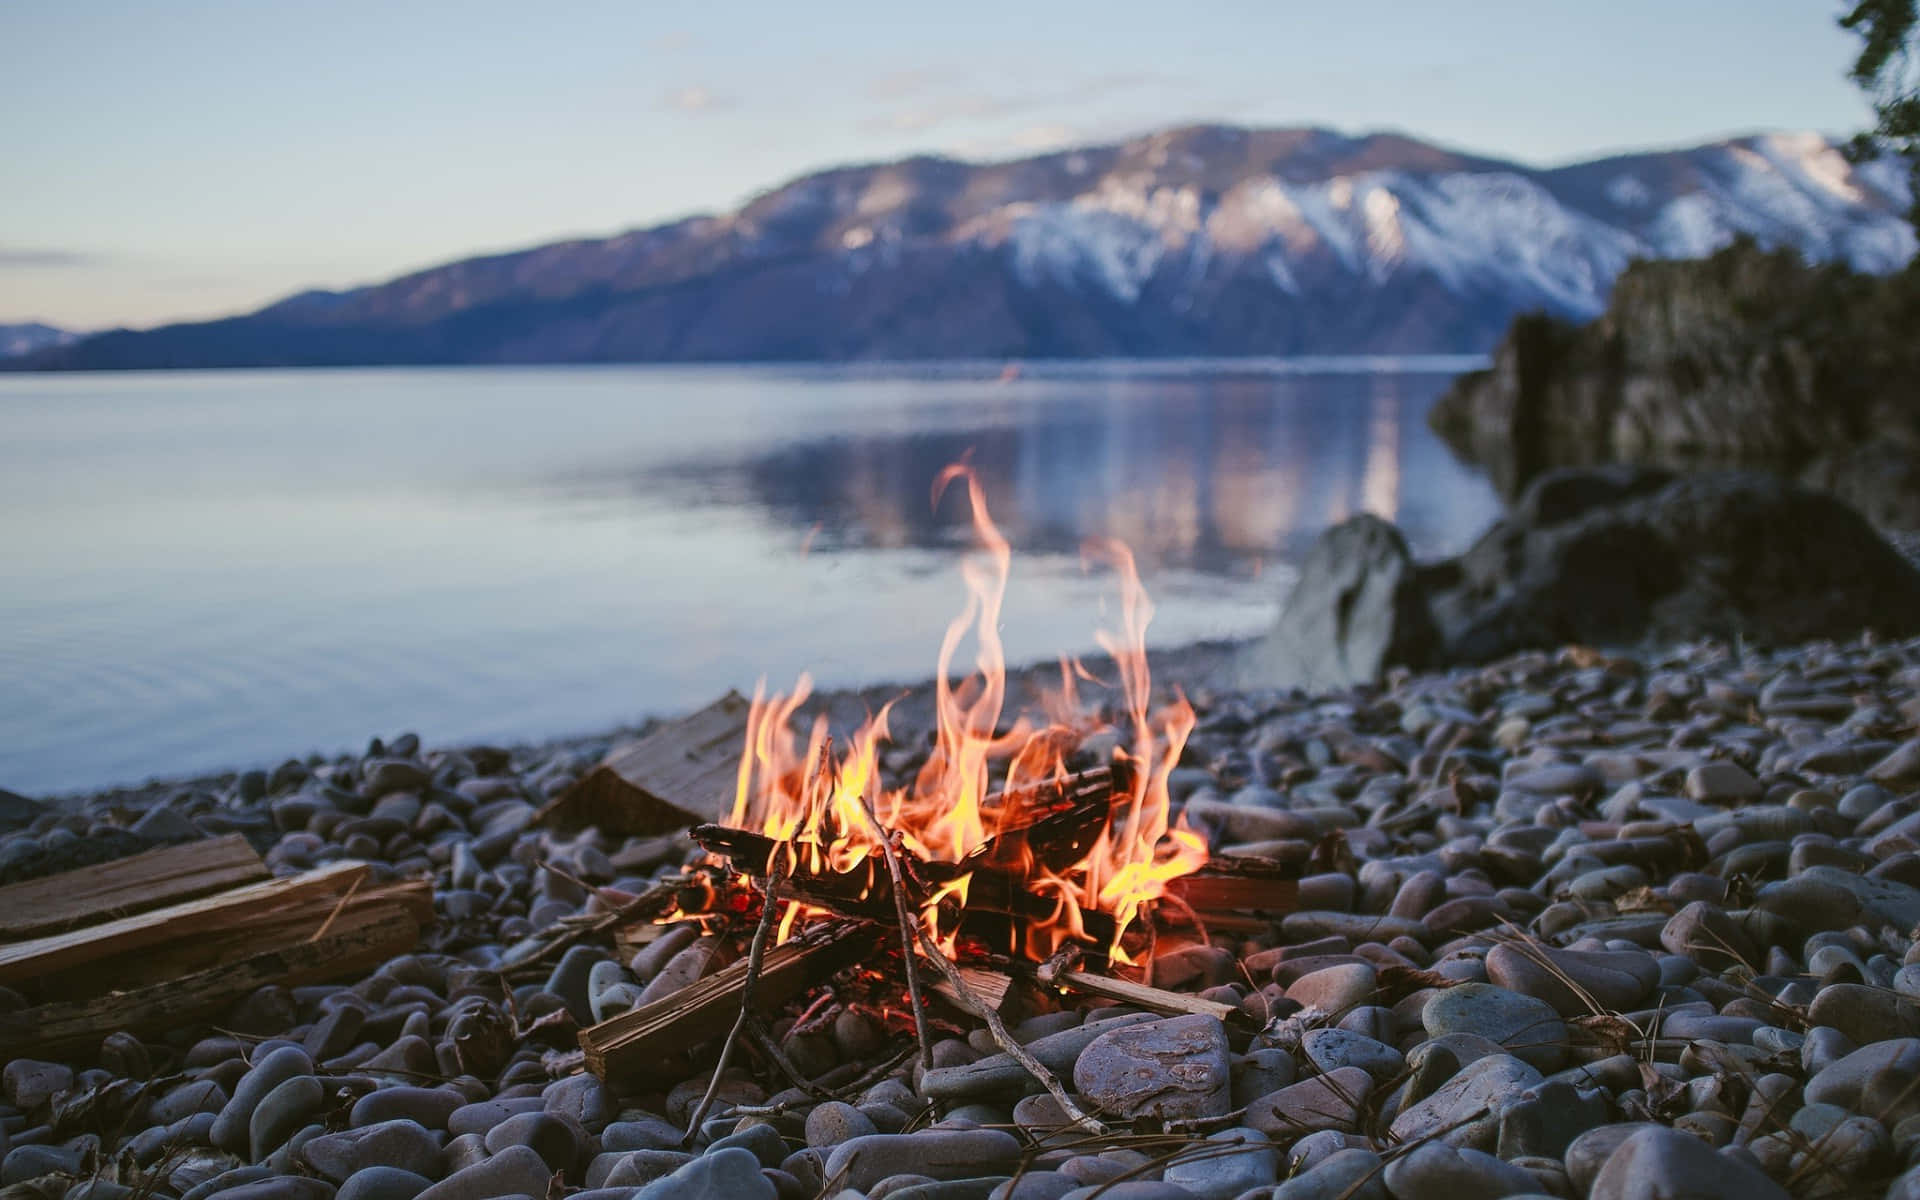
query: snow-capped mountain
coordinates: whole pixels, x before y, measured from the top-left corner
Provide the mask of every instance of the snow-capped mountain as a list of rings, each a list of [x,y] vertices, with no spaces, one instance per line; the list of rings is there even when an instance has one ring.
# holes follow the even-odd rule
[[[51,347],[63,346],[76,340],[81,335],[39,322],[0,324],[0,359],[18,357]]]
[[[242,318],[98,336],[33,360],[48,367],[327,363],[721,360],[1486,351],[1516,313],[1537,308],[1584,319],[1602,312],[1612,280],[1635,257],[1701,257],[1741,234],[1869,271],[1895,270],[1916,251],[1902,164],[1851,164],[1819,134],[1767,134],[1680,150],[1630,154],[1546,170],[1458,153],[1399,135],[1201,126],[1014,161],[978,165],[930,157],[822,171],[772,190],[731,213],[458,262],[349,292],[307,292]]]

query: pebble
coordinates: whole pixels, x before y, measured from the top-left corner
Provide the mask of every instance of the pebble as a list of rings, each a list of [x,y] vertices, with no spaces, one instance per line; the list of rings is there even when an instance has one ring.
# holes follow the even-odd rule
[[[1587,1200],[1789,1200],[1788,1192],[1757,1169],[1716,1151],[1699,1138],[1670,1129],[1653,1127],[1635,1130],[1611,1152],[1592,1181]]]
[[[1427,1142],[1388,1164],[1384,1178],[1386,1189],[1398,1200],[1416,1200],[1423,1197],[1472,1197],[1476,1200],[1494,1200],[1538,1191],[1538,1180],[1528,1172],[1486,1152]]]
[[[1358,1121],[1361,1107],[1373,1090],[1373,1079],[1364,1069],[1349,1066],[1310,1078],[1283,1088],[1250,1104],[1245,1115],[1247,1125],[1274,1138],[1291,1138],[1319,1130],[1351,1130]]]
[[[1248,1147],[1244,1151],[1170,1162],[1161,1172],[1164,1183],[1179,1187],[1201,1200],[1231,1200],[1252,1189],[1275,1183],[1280,1162],[1266,1135],[1248,1128],[1222,1130],[1207,1136],[1207,1143]]]
[[[1219,1117],[1231,1111],[1231,1067],[1226,1033],[1218,1018],[1196,1014],[1154,1021],[1105,1032],[1086,1046],[1075,1062],[1072,1076],[1075,1087],[1103,1110],[1128,1119],[1149,1116],[1164,1120]]]
[[[647,1184],[636,1193],[635,1200],[776,1200],[776,1189],[763,1173],[760,1160],[743,1148],[721,1148],[688,1162],[672,1173]]]
[[[480,1200],[519,1195],[545,1197],[553,1172],[534,1150],[521,1146],[507,1148],[491,1157],[455,1171],[420,1194],[417,1200]]]
[[[440,1149],[438,1141],[427,1128],[415,1121],[398,1119],[360,1127],[309,1139],[301,1149],[301,1158],[321,1175],[340,1183],[371,1165],[393,1167],[417,1176],[430,1177],[439,1173]]]
[[[838,1179],[847,1187],[863,1192],[886,1177],[910,1171],[936,1179],[962,1179],[1012,1171],[1018,1164],[1021,1144],[1009,1134],[1001,1130],[932,1128],[913,1134],[879,1134],[853,1138],[837,1147],[828,1158],[823,1169],[826,1179]]]
[[[1467,983],[1437,991],[1421,1008],[1420,1021],[1429,1036],[1437,1038],[1454,1033],[1472,1034],[1505,1047],[1515,1056],[1545,1072],[1557,1069],[1566,1057],[1567,1028],[1553,1007],[1545,1001],[1491,984]]]

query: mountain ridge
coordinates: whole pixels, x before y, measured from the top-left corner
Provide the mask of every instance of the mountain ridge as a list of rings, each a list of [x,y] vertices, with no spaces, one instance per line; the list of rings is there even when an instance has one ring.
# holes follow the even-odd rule
[[[1874,272],[1893,270],[1914,254],[1903,174],[1894,164],[1850,164],[1820,135],[1766,133],[1679,149],[1624,153],[1542,169],[1441,147],[1404,134],[1193,125],[1122,141],[988,163],[925,156],[824,169],[771,188],[731,211],[457,260],[343,292],[305,291],[233,318],[104,333],[30,356],[23,365],[46,368],[422,363],[811,360],[1354,353],[1470,353],[1490,350],[1515,314],[1538,309],[1581,320],[1600,313],[1613,279],[1635,258],[1700,258],[1740,234]]]

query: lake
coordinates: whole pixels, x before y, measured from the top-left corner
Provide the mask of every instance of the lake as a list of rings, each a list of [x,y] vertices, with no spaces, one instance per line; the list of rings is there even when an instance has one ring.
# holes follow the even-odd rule
[[[996,363],[856,367],[607,367],[337,370],[0,376],[0,788],[51,794],[362,748],[369,738],[416,729],[430,745],[581,734],[687,709],[763,676],[783,689],[804,669],[826,686],[924,678],[932,673],[944,627],[963,603],[958,568],[969,542],[964,503],[929,499],[942,466],[969,454],[1016,556],[1003,617],[1008,657],[1027,662],[1090,649],[1116,594],[1112,575],[1084,568],[1077,547],[1090,535],[1114,535],[1133,545],[1157,607],[1150,645],[1250,634],[1272,619],[1301,554],[1325,525],[1366,509],[1396,520],[1423,556],[1459,550],[1499,512],[1494,491],[1429,433],[1424,414],[1450,377],[1474,360],[1106,363],[1034,366],[1007,380]]]

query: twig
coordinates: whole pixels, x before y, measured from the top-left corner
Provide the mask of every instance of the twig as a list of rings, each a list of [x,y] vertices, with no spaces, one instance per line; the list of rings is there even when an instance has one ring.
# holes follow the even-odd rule
[[[742,986],[740,1011],[724,1042],[705,1093],[690,1115],[688,1129],[682,1144],[691,1146],[716,1095],[724,1072],[743,1028],[748,1022],[754,985],[760,974],[765,948],[779,908],[779,891],[791,866],[792,854],[778,854],[768,879],[761,917],[750,945],[746,975]]]
[[[1057,1078],[1011,1037],[997,1011],[977,997],[953,963],[942,953],[924,928],[916,928],[920,942],[925,953],[946,978],[963,1004],[984,1020],[994,1041],[1048,1091],[1069,1121],[1090,1133],[1098,1135],[1108,1132],[1104,1126],[1081,1110],[1067,1094]]]
[[[894,835],[883,827],[863,795],[859,798],[861,811],[879,840],[891,881],[894,902],[901,935],[901,944],[911,1008],[913,1013],[920,1058],[923,1068],[932,1068],[932,1047],[926,1020],[925,1006],[920,990],[914,945],[919,928],[916,918],[907,905],[904,880]]]
[[[795,1086],[818,1098],[826,1098],[826,1093],[800,1074],[796,1066],[757,1018],[749,1018],[748,1033],[769,1061]]]

